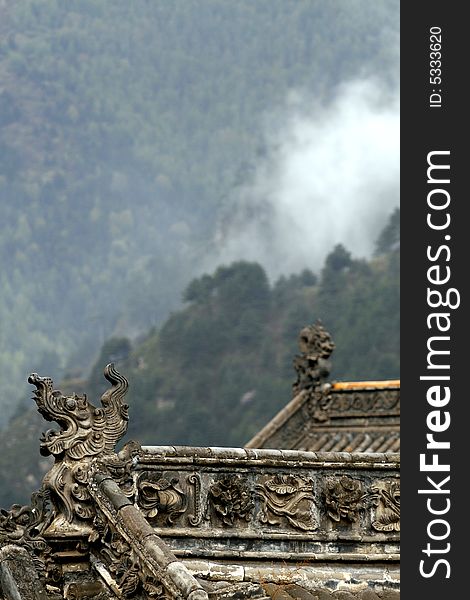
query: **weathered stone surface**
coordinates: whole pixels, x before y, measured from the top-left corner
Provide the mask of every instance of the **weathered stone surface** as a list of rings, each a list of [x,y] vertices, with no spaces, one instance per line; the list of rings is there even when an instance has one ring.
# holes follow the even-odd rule
[[[0,548],[0,592],[6,600],[47,600],[47,594],[43,583],[39,578],[33,559],[25,549],[14,545],[8,545]]]
[[[333,592],[333,598],[336,600],[356,600],[357,596],[352,593],[348,591],[341,590],[337,590]],[[362,590],[360,593],[362,597]]]
[[[101,595],[105,592],[105,587],[98,579],[93,581],[73,582],[65,586],[64,591],[65,600],[82,600],[92,598]]]
[[[352,594],[355,600],[377,600],[384,591],[396,593],[399,582],[399,566],[384,568],[384,565],[374,565],[369,563],[365,566],[350,564],[345,565],[323,562],[301,562],[293,560],[289,563],[281,562],[258,561],[254,563],[239,558],[228,565],[222,562],[185,560],[184,562],[193,575],[212,583],[231,581],[236,577],[237,581],[258,582],[272,585],[264,590],[272,592],[283,590],[298,600],[312,600],[311,597],[336,598],[338,594]],[[238,572],[234,572],[234,567],[238,567]]]
[[[383,600],[399,600],[400,596],[400,594],[398,590],[385,590],[379,597]]]
[[[44,456],[55,456],[55,462],[44,478],[43,487],[49,494],[52,506],[52,519],[43,534],[53,536],[86,536],[92,533],[92,520],[95,514],[88,489],[88,470],[94,457],[113,454],[115,446],[126,431],[128,419],[127,404],[122,403],[128,387],[128,381],[115,369],[113,364],[108,364],[104,372],[105,377],[113,386],[101,396],[101,407],[97,408],[90,404],[86,396],[65,396],[58,390],[53,390],[53,381],[48,377],[41,377],[35,373],[29,375],[28,382],[35,386],[34,399],[41,414],[46,420],[57,422],[60,426],[60,431],[49,429],[41,439],[40,451]]]
[[[286,591],[288,592],[290,596],[296,600],[316,600],[317,596],[316,596],[299,585],[293,584],[294,585],[289,585],[285,587]]]
[[[231,584],[227,582],[218,582],[213,587],[213,591],[211,595],[219,600],[267,600],[268,596],[263,588],[260,584],[248,583],[249,582]]]
[[[99,485],[103,492],[114,506],[114,508],[118,510],[126,506],[131,506],[132,502],[125,496],[122,493],[117,483],[110,478],[104,478],[99,481]]]
[[[292,600],[293,597],[289,594],[286,588],[280,585],[269,583],[263,583],[263,587],[266,592],[267,596],[274,599],[275,598],[278,600]]]
[[[119,516],[125,524],[127,529],[140,541],[144,540],[147,536],[151,536],[154,532],[150,525],[141,512],[137,510],[133,505],[125,506],[121,508],[119,512]]]
[[[103,479],[102,472],[94,474],[94,485],[89,486],[97,507],[99,516],[103,523],[100,527],[101,532],[97,551],[103,561],[108,563],[109,571],[116,570],[120,577],[117,586],[121,594],[128,597],[143,589],[150,597],[165,596],[195,600],[208,600],[207,593],[184,565],[172,553],[162,540],[155,535],[153,530],[139,509],[132,505],[125,505],[125,494],[113,485],[103,485],[108,479]],[[102,462],[99,469],[105,469]]]
[[[262,450],[245,451],[243,460],[239,451],[211,448],[171,448],[166,451],[163,447],[156,451],[143,448],[133,469],[135,484],[135,502],[142,511],[148,511],[151,505],[143,490],[151,481],[155,492],[153,517],[148,516],[156,534],[164,539],[178,556],[225,557],[275,558],[309,560],[370,560],[395,561],[399,550],[399,497],[393,512],[383,504],[381,491],[393,487],[399,491],[399,456],[378,454],[320,453]]]
[[[39,411],[61,424],[61,431],[44,435],[41,449],[57,458],[45,481],[45,488],[33,496],[31,507],[14,506],[8,511],[0,510],[0,600],[80,600],[85,598],[155,600],[324,600],[397,600],[399,579],[400,486],[398,453],[343,452],[336,437],[330,452],[244,448],[141,447],[132,441],[117,456],[113,447],[127,426],[127,407],[121,402],[128,382],[109,366],[106,377],[114,386],[102,396],[102,408],[92,407],[84,397],[66,397],[52,390],[51,380],[32,375]],[[317,412],[309,416],[320,423],[335,417],[357,418],[355,412],[369,407],[346,386],[338,395],[328,383],[319,397],[318,373],[314,373],[301,393],[308,396],[295,417],[308,418],[315,393]],[[394,397],[377,393],[371,399],[384,413],[396,410]]]
[[[185,564],[187,567],[195,576],[213,581],[234,582],[243,582],[245,573],[243,565],[238,564],[228,563],[218,563],[206,560],[185,560]]]
[[[170,563],[166,568],[166,572],[175,584],[184,597],[188,597],[193,592],[197,590],[201,590],[201,586],[180,561],[176,561]]]
[[[162,569],[166,568],[170,563],[174,562],[176,558],[167,545],[157,536],[154,533],[153,535],[146,537],[144,541],[144,548],[149,558],[155,560],[156,564],[160,565]]]
[[[325,589],[320,589],[315,592],[316,597],[317,596],[318,596],[318,600],[332,600],[333,597],[331,592]]]
[[[379,596],[372,590],[371,589],[367,589],[362,591],[361,596],[361,600],[378,600]]]

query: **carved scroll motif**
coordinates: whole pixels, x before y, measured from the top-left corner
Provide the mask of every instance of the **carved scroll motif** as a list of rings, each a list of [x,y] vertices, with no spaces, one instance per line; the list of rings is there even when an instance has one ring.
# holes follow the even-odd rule
[[[225,525],[233,527],[236,519],[250,521],[254,505],[251,492],[243,481],[238,477],[228,477],[215,482],[211,487],[209,491],[209,499],[216,513]]]
[[[41,439],[41,451],[42,455],[65,456],[74,460],[80,460],[85,457],[106,453],[112,453],[116,444],[126,431],[128,418],[127,405],[121,402],[128,388],[127,380],[115,370],[114,365],[110,364],[105,369],[104,374],[106,379],[112,384],[112,388],[104,393],[101,398],[102,408],[96,408],[88,402],[86,395],[80,396],[63,396],[61,392],[53,389],[53,381],[49,378],[43,378],[34,373],[28,378],[29,383],[34,384],[37,388],[34,393],[34,398],[38,406],[38,411],[47,421],[56,421],[60,426],[60,431],[48,430]]]
[[[375,530],[388,532],[393,531],[400,532],[400,480],[387,480],[385,481],[378,481],[373,483],[370,490],[370,494],[372,502],[375,506],[375,517],[372,521],[372,526]]]
[[[276,525],[282,524],[282,518],[286,519],[289,524],[298,529],[305,531],[313,531],[319,526],[314,513],[315,505],[312,481],[304,477],[288,475],[276,475],[263,485],[259,484],[256,487],[256,493],[262,500],[262,506],[259,516],[261,522]]]
[[[106,567],[114,581],[114,587],[120,597],[131,598],[135,595],[140,595],[144,592],[144,596],[161,600],[167,596],[163,585],[148,572],[144,563],[127,542],[105,519],[98,515],[94,518],[94,534],[90,541],[97,542],[93,550]]]
[[[104,536],[102,538],[101,558],[105,558],[105,563],[116,582],[119,589],[124,596],[128,597],[137,591],[140,584],[140,580],[138,572],[137,560],[128,544],[124,542],[121,538],[113,533]]]
[[[364,495],[361,481],[355,480],[348,476],[343,476],[336,478],[327,478],[325,486],[325,503],[328,515],[333,521],[338,522],[342,519],[351,522],[357,521],[359,510],[364,509],[363,502]]]
[[[198,473],[194,473],[188,477],[188,482],[194,486],[194,492],[193,496],[194,500],[194,514],[189,517],[189,521],[190,525],[196,527],[200,525],[203,517],[201,505],[201,478]]]
[[[187,505],[187,495],[179,486],[179,481],[177,477],[167,478],[162,473],[148,472],[144,472],[139,478],[137,483],[138,499],[138,506],[149,519],[154,519],[160,515],[164,520],[165,524],[173,525],[178,517],[179,517],[186,511]]]
[[[399,412],[400,406],[400,395],[397,389],[391,390],[379,390],[369,394],[350,392],[344,393],[333,393],[329,396],[328,409],[330,413],[336,413],[344,415],[348,413],[367,413],[372,412],[376,414],[395,412]]]
[[[23,547],[30,556],[37,574],[42,584],[54,583],[60,580],[62,575],[61,570],[51,558],[51,549],[43,534],[51,520],[52,514],[49,503],[49,495],[46,490],[42,489],[32,494],[30,506],[13,505],[9,511],[0,508],[0,546]]]
[[[0,508],[0,544],[9,543],[23,546],[30,550],[39,551],[45,550],[47,544],[41,534],[50,519],[50,511],[47,504],[47,493],[43,490],[32,494],[30,506],[13,505],[9,511]]]

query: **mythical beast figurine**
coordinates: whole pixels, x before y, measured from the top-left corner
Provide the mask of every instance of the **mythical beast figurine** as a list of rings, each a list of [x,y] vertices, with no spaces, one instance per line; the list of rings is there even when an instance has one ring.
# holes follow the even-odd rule
[[[128,418],[128,406],[122,402],[128,387],[128,381],[115,369],[113,364],[108,364],[103,375],[113,386],[100,397],[102,406],[98,408],[89,403],[86,395],[65,396],[59,391],[53,389],[53,381],[49,378],[39,377],[35,372],[29,376],[28,382],[36,386],[33,399],[37,402],[38,411],[46,420],[58,422],[60,431],[50,430],[42,435],[40,448],[41,454],[54,456],[55,463],[44,478],[43,485],[45,489],[49,490],[53,513],[53,517],[48,529],[48,534],[74,535],[91,530],[91,520],[94,516],[87,487],[89,467],[95,458],[113,455],[115,446],[127,430]]]
[[[300,333],[298,342],[301,354],[294,357],[294,367],[297,373],[297,379],[293,386],[293,397],[305,390],[310,392],[328,377],[331,367],[330,361],[328,360],[335,348],[335,345],[329,333],[318,320],[315,324],[303,328]]]

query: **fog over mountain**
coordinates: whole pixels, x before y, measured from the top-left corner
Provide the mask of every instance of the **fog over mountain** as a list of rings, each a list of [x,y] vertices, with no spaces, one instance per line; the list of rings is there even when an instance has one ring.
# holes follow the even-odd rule
[[[31,371],[53,376],[58,386],[64,375],[85,378],[106,339],[118,336],[134,340],[162,327],[172,312],[182,308],[182,293],[194,277],[241,258],[260,261],[272,278],[307,267],[318,272],[326,255],[339,240],[355,255],[367,255],[392,208],[398,204],[398,64],[399,0],[151,0],[82,0],[76,3],[53,0],[0,0],[0,277],[0,428],[16,412],[30,405],[27,378]]]
[[[250,182],[234,191],[231,205],[233,212],[225,215],[218,228],[216,239],[218,262],[228,262],[240,258],[260,261],[274,278],[284,273],[295,272],[304,267],[319,269],[334,245],[342,243],[357,256],[370,256],[376,239],[393,209],[399,202],[399,92],[392,93],[377,79],[355,79],[339,86],[328,102],[322,104],[307,94],[291,94],[285,107],[265,119],[267,152],[256,164]]]

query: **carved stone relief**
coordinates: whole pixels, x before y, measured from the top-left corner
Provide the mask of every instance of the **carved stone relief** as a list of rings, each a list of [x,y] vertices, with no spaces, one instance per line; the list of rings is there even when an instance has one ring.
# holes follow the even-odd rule
[[[45,477],[43,484],[44,488],[49,491],[53,514],[53,519],[48,529],[51,534],[56,533],[66,534],[83,533],[85,528],[91,531],[91,522],[94,512],[87,486],[88,467],[93,457],[113,454],[116,443],[126,432],[128,419],[127,406],[122,401],[128,386],[127,380],[115,370],[112,363],[105,368],[104,376],[112,384],[112,388],[106,391],[101,398],[102,407],[98,408],[89,403],[86,396],[65,396],[59,391],[53,389],[52,379],[40,377],[34,373],[27,380],[35,386],[34,399],[42,416],[47,420],[57,422],[60,427],[59,431],[50,429],[41,437],[40,452],[46,456],[51,455],[55,457],[55,463]]]
[[[271,478],[264,483],[256,485],[256,494],[262,499],[262,505],[259,515],[260,522],[272,525],[279,525],[287,520],[289,524],[298,529],[305,531],[315,530],[319,525],[315,516],[315,505],[312,480],[302,476],[284,475],[280,474]]]
[[[21,506],[17,504],[13,505],[9,511],[0,508],[0,543],[12,543],[23,546],[30,550],[41,551],[45,549],[46,543],[42,535],[42,533],[48,522],[51,516],[47,501],[47,493],[42,490],[32,495],[30,506]]]
[[[372,526],[375,530],[389,532],[393,531],[400,532],[400,480],[392,479],[394,480],[377,481],[372,484],[370,490],[370,497],[375,508],[375,514],[372,519]]]
[[[85,573],[94,558],[110,577],[118,597],[140,600],[147,598],[163,599],[171,589],[172,580],[142,542],[146,540],[160,541],[159,534],[179,542],[192,537],[202,550],[224,544],[228,552],[241,553],[247,548],[253,553],[271,552],[277,543],[291,553],[327,547],[341,553],[344,540],[363,544],[361,551],[392,543],[389,554],[397,549],[400,526],[400,484],[394,462],[378,465],[370,459],[358,462],[354,458],[343,461],[335,456],[332,464],[318,456],[252,452],[242,456],[241,451],[185,449],[181,459],[173,447],[168,460],[164,449],[143,449],[131,442],[118,454],[114,453],[115,444],[127,428],[127,406],[122,402],[128,383],[110,364],[104,374],[112,386],[102,397],[102,407],[96,408],[83,396],[65,396],[54,390],[50,379],[32,375],[29,381],[36,386],[35,398],[40,413],[48,420],[59,423],[58,431],[49,430],[41,439],[41,453],[55,457],[55,463],[44,479],[44,488],[33,496],[30,507],[15,505],[9,510],[0,510],[0,545],[18,545],[28,553],[38,574],[54,593],[75,600],[86,597],[87,581],[75,591],[72,573]],[[326,384],[311,389],[301,399],[302,412],[308,410],[306,398],[315,399],[318,422],[334,404],[335,410],[362,410],[359,399],[350,393],[339,401]],[[141,537],[128,527],[135,520],[141,527]],[[386,411],[392,406],[387,398],[378,396]],[[331,534],[331,521],[344,524]],[[360,513],[367,508],[369,512],[356,526]],[[147,518],[153,530],[137,511],[135,504]],[[319,374],[316,370],[308,381],[312,383]],[[238,526],[247,529],[240,536]]]
[[[399,415],[400,409],[400,396],[398,390],[380,390],[374,393],[346,392],[337,392],[331,389],[330,385],[324,389],[320,388],[311,392],[306,407],[308,413],[306,418],[306,422],[324,423],[335,417],[362,416],[367,416],[370,414],[376,417],[384,415],[395,414]]]
[[[308,403],[307,401],[306,408],[307,414],[305,419],[306,425],[306,429],[310,430],[312,427],[311,423],[312,421],[316,424],[321,423],[323,424],[330,420],[330,416],[328,411],[331,400],[331,396],[320,388],[319,388],[310,392]]]
[[[398,390],[385,389],[366,394],[357,392],[330,393],[328,408],[329,413],[337,413],[341,415],[348,413],[368,413],[373,412],[375,416],[382,413],[397,412],[399,415],[400,401],[400,395]]]
[[[194,505],[194,510],[193,514],[189,518],[189,522],[193,527],[197,527],[201,524],[203,517],[203,513],[201,503],[201,477],[198,473],[194,473],[188,476],[188,483],[195,487],[192,494]]]
[[[364,495],[362,482],[345,475],[340,477],[331,478],[327,478],[324,491],[326,512],[331,519],[336,522],[343,520],[350,522],[355,522],[358,517],[359,511],[364,508],[363,500]]]
[[[62,583],[62,568],[53,557],[53,550],[48,539],[44,537],[44,533],[53,518],[53,514],[50,506],[48,490],[43,489],[32,494],[30,506],[13,505],[9,511],[0,508],[0,547],[20,547],[26,550],[42,585],[49,585],[58,590]],[[77,552],[81,551],[81,544],[76,539]]]
[[[299,346],[301,354],[294,357],[294,365],[297,375],[297,379],[293,386],[293,395],[295,396],[303,390],[313,390],[320,382],[328,377],[331,365],[328,360],[335,347],[330,335],[318,320],[316,324],[308,326],[302,329],[299,336]]]
[[[227,477],[214,482],[211,486],[209,492],[209,500],[217,515],[225,525],[233,527],[236,523],[236,519],[242,519],[248,522],[251,518],[254,505],[252,497],[252,493],[240,477]]]
[[[144,472],[139,477],[137,483],[137,504],[144,514],[148,519],[162,521],[167,525],[173,525],[178,517],[182,515],[186,510],[188,502],[186,493],[179,487],[179,477],[165,476],[161,473],[155,472]]]
[[[144,596],[161,600],[166,597],[164,586],[148,571],[140,558],[123,538],[105,518],[98,514],[94,519],[95,532],[91,537],[90,541],[95,542],[91,549],[106,567],[114,581],[118,594],[126,598],[130,598],[139,593],[145,592]]]

